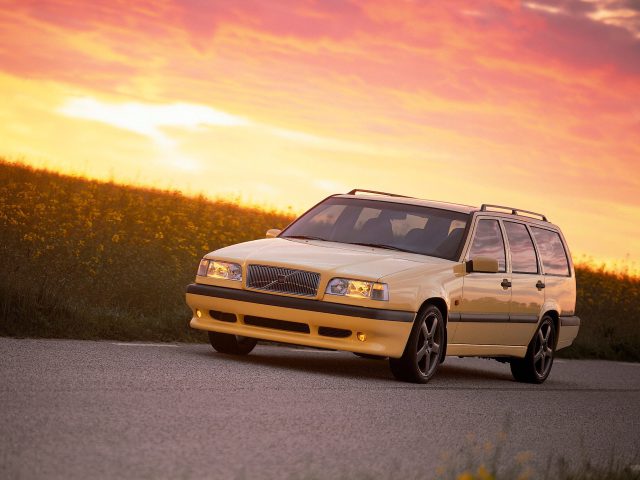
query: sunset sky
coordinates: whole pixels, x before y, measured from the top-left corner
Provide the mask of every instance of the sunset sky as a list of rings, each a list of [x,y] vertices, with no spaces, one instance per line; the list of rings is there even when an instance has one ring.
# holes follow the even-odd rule
[[[530,2],[274,0],[50,1],[0,1],[0,155],[30,164],[100,179],[181,190],[187,194],[233,197],[245,202],[301,212],[325,196],[359,187],[468,204],[499,203],[542,212],[563,228],[576,259],[585,254],[599,261],[640,261],[640,4],[637,0],[539,1]]]

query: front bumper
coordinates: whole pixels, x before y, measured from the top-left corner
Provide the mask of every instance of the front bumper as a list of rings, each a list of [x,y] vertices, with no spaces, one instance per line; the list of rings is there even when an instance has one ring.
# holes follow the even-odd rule
[[[273,341],[392,357],[398,358],[402,355],[415,318],[415,312],[372,308],[301,298],[199,284],[192,284],[187,287],[186,300],[193,313],[190,326],[197,329],[233,334]],[[365,342],[357,340],[356,332],[366,333]],[[333,336],[335,329],[341,330],[341,337]],[[196,310],[201,311],[201,318],[195,314]]]

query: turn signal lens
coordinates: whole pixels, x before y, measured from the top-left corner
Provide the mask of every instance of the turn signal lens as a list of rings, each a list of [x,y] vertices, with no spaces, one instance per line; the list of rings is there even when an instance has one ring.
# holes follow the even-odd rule
[[[206,276],[209,264],[209,260],[203,258],[200,262],[197,272],[198,277],[199,276]]]
[[[357,332],[357,337],[359,341],[364,342],[365,342],[367,337],[365,333],[361,332]]]

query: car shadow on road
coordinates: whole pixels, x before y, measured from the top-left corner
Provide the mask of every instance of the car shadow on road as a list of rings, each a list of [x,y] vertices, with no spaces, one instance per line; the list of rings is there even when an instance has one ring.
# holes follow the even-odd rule
[[[270,368],[331,376],[338,376],[350,378],[358,378],[384,380],[393,380],[386,361],[366,360],[355,357],[351,358],[342,355],[338,357],[334,355],[319,358],[310,356],[305,352],[298,353],[285,350],[281,353],[273,351],[262,351],[258,349],[249,356],[231,356],[212,351],[206,352],[199,352],[200,355],[215,359],[227,363],[242,364],[256,368]]]
[[[252,354],[245,356],[235,356],[227,355],[208,350],[200,350],[192,352],[202,357],[215,357],[216,361],[228,362],[237,365],[244,364],[253,368],[268,367],[311,374],[386,381],[399,383],[392,377],[387,360],[377,360],[361,358],[346,352],[318,352],[313,350],[305,351],[292,350],[285,347],[264,349],[258,347]],[[487,382],[486,387],[504,387],[506,383],[513,386],[514,382],[506,365],[505,372],[454,365],[449,365],[445,362],[428,385],[443,387],[452,386],[460,387],[478,388],[478,382]],[[316,355],[312,357],[310,353]]]

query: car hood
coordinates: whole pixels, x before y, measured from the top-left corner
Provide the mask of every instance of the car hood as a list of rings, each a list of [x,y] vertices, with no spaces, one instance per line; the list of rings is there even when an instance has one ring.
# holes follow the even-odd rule
[[[310,240],[274,238],[252,241],[234,245],[217,250],[207,255],[206,258],[239,262],[243,264],[253,264],[272,265],[318,272],[318,273],[329,272],[333,275],[361,278],[368,280],[376,280],[384,276],[426,264],[441,266],[452,263],[448,260],[416,254],[348,244]]]

